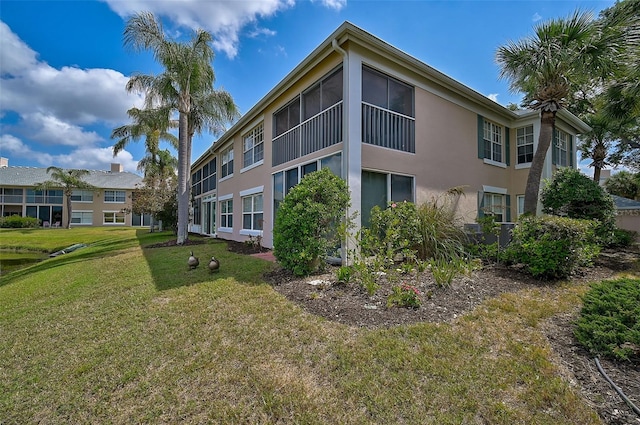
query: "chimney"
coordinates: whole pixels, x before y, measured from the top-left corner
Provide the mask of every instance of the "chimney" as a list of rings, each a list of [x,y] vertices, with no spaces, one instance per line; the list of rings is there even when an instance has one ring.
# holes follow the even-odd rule
[[[124,172],[123,167],[121,164],[117,163],[111,163],[111,173],[115,173]]]
[[[8,167],[9,161],[9,159],[4,157],[0,157],[0,168]]]

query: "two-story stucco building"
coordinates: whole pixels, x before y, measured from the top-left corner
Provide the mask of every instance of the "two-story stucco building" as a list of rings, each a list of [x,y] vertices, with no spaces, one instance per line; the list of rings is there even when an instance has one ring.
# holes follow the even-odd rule
[[[82,180],[96,187],[97,191],[85,190],[74,190],[72,197],[72,209],[71,222],[72,226],[149,226],[149,218],[127,213],[131,208],[132,193],[143,181],[139,175],[123,171],[121,164],[111,164],[111,171],[99,171],[93,170]],[[38,218],[44,227],[58,227],[67,222],[68,213],[62,188],[53,188],[46,190],[36,190],[36,185],[52,179],[46,168],[8,166],[8,161],[3,157],[3,166],[0,166],[0,208],[2,216],[15,215]]]
[[[367,224],[372,206],[406,200],[420,203],[455,186],[466,186],[466,194],[457,203],[458,213],[471,223],[485,210],[494,213],[500,221],[513,221],[522,210],[526,180],[540,130],[539,114],[534,111],[511,111],[346,21],[307,57],[192,164],[193,218],[190,231],[241,241],[260,234],[264,246],[271,247],[274,218],[280,202],[304,175],[325,166],[346,180],[351,194],[351,213],[358,212],[357,225]],[[558,113],[553,144],[548,154],[543,177],[549,177],[556,166],[575,166],[576,137],[590,128],[564,109]]]

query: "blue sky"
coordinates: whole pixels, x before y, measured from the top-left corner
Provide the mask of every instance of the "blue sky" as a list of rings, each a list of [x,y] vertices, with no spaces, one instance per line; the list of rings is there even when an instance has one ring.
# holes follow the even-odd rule
[[[134,53],[123,48],[122,33],[127,19],[136,12],[149,11],[161,18],[169,35],[177,38],[189,34],[190,28],[202,28],[214,34],[216,87],[222,87],[232,94],[241,112],[246,112],[344,21],[349,21],[398,48],[501,104],[518,103],[522,96],[509,92],[507,82],[499,80],[494,57],[497,46],[531,35],[536,22],[568,15],[577,9],[598,12],[613,5],[614,1],[574,1],[570,0],[536,1],[449,1],[297,0],[218,1],[169,0],[42,1],[2,0],[0,10],[0,156],[8,158],[11,166],[80,168],[108,170],[111,162],[119,162],[129,171],[136,172],[137,163],[144,155],[144,141],[131,144],[114,159],[110,134],[113,128],[129,123],[126,111],[133,106],[143,106],[139,95],[126,93],[125,84],[133,73],[155,74],[161,70],[148,53]],[[216,140],[211,134],[194,138],[193,159],[198,157]]]

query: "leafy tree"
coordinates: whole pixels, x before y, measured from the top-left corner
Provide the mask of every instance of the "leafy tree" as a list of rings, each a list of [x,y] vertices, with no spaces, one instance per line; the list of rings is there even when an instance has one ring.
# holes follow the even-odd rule
[[[47,173],[51,175],[51,179],[36,185],[35,190],[45,190],[55,188],[62,188],[66,203],[68,214],[66,224],[63,226],[68,229],[71,227],[72,207],[71,197],[74,189],[82,189],[95,191],[99,189],[83,180],[83,178],[90,174],[89,170],[73,169],[63,169],[53,166],[47,168]]]
[[[286,196],[280,205],[277,213],[273,232],[274,240],[274,254],[284,268],[292,271],[297,275],[307,275],[315,271],[320,265],[320,261],[331,249],[340,243],[339,237],[340,233],[336,229],[345,219],[350,197],[346,183],[326,168],[319,170],[306,175]]]
[[[640,200],[640,172],[634,174],[628,171],[623,170],[613,175],[606,180],[604,184],[605,189],[611,194],[630,199]]]
[[[619,54],[615,58],[616,65],[613,72],[602,84],[595,87],[587,85],[577,95],[570,99],[569,108],[592,127],[592,131],[582,135],[582,142],[580,148],[583,158],[591,158],[594,169],[594,180],[598,181],[601,168],[610,165],[622,165],[640,170],[640,66],[640,2],[627,0],[617,2],[611,7],[602,11],[599,18],[601,28],[606,29],[602,34],[616,40]]]
[[[597,220],[599,224],[596,233],[603,243],[607,244],[611,242],[615,225],[615,206],[612,198],[603,188],[578,170],[570,168],[562,168],[555,172],[553,178],[543,189],[542,196],[543,212],[558,216],[564,216],[575,219],[592,220]]]
[[[145,103],[147,108],[153,108],[159,105],[178,112],[178,171],[177,194],[178,212],[177,243],[182,244],[188,239],[188,225],[190,160],[192,135],[200,131],[221,128],[229,116],[222,114],[214,115],[214,111],[236,110],[230,96],[224,90],[214,90],[215,75],[211,64],[215,55],[211,46],[212,34],[201,29],[193,32],[189,43],[182,43],[165,37],[162,24],[150,13],[145,12],[134,15],[127,23],[124,32],[124,45],[137,51],[150,50],[165,70],[157,76],[139,74],[131,77],[127,85],[127,90],[145,93]],[[221,98],[226,100],[224,105],[216,104]]]
[[[176,196],[177,192],[176,188],[177,182],[176,176],[174,171],[169,171],[148,172],[146,173],[142,185],[134,193],[132,201],[132,211],[138,215],[149,214],[155,219],[163,220],[163,227],[175,229],[177,218],[176,212],[177,200]],[[162,151],[164,156],[169,151]],[[150,230],[153,231],[153,225]]]
[[[577,11],[566,19],[555,19],[538,24],[535,28],[534,35],[515,42],[510,42],[498,48],[496,58],[500,68],[500,77],[508,80],[512,91],[524,93],[523,107],[540,111],[541,128],[536,151],[529,171],[525,194],[524,213],[536,214],[541,177],[546,154],[551,143],[557,112],[566,106],[568,99],[586,85],[593,84],[597,77],[604,77],[611,74],[615,65],[616,45],[616,37],[605,33],[597,20],[593,20],[591,14]]]

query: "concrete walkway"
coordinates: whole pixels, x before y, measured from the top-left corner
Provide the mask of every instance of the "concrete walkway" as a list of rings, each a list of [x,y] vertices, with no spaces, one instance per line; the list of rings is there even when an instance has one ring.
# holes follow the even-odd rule
[[[251,254],[249,254],[253,257],[259,258],[267,261],[276,262],[276,258],[275,257],[271,251],[267,252],[261,253]]]

